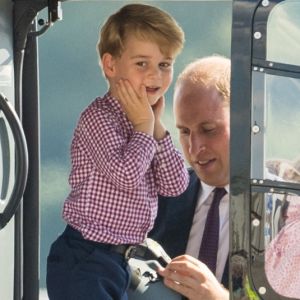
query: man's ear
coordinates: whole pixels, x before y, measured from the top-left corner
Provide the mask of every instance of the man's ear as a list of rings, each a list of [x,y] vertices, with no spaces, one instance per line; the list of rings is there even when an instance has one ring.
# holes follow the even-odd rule
[[[102,64],[103,71],[107,78],[111,78],[115,76],[115,58],[109,53],[104,53],[101,60]]]

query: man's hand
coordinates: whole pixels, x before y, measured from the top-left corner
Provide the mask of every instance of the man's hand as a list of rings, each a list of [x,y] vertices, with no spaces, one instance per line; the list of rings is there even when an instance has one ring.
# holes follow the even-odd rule
[[[186,297],[190,300],[229,300],[229,291],[224,288],[217,280],[216,278],[206,265],[202,263],[198,260],[188,255],[185,255],[174,258],[165,269],[158,270],[159,275],[163,276],[165,285]]]
[[[144,132],[148,134],[153,136],[154,126],[154,120],[155,122],[154,114],[148,101],[146,90],[145,86],[141,86],[139,91],[135,91],[129,81],[125,79],[121,79],[116,85],[116,89],[118,97],[118,100],[123,110],[126,114],[128,119],[133,124],[134,130]]]

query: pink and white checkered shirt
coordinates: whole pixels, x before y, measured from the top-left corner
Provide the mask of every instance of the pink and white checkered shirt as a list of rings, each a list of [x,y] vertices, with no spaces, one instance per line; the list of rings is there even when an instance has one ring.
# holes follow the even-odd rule
[[[64,204],[63,216],[67,223],[81,232],[85,239],[112,244],[133,244],[142,242],[153,225],[157,210],[157,202],[158,194],[166,196],[175,196],[181,194],[186,188],[189,180],[182,156],[174,147],[169,134],[163,139],[157,142],[153,137],[141,132],[135,132],[117,100],[112,97],[107,93],[104,97],[95,99],[82,114],[74,134],[71,149],[72,168],[69,179],[71,190]]]

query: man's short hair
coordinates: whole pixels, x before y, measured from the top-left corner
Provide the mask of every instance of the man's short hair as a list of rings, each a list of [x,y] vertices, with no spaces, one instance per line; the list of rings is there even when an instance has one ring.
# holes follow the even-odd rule
[[[216,88],[219,92],[225,102],[229,105],[230,99],[230,82],[231,66],[230,59],[223,56],[217,55],[214,55],[198,59],[197,59],[186,66],[182,72],[179,75],[176,82],[175,89],[179,86],[181,82],[185,81],[189,81],[193,83],[198,85],[202,85],[207,88],[212,87]]]
[[[114,14],[109,17],[103,26],[100,31],[99,40],[97,44],[97,49],[100,61],[104,53],[108,53],[115,57],[120,56],[124,49],[124,45],[127,37],[132,34],[137,38],[142,40],[155,42],[159,47],[161,52],[165,55],[177,55],[182,49],[184,42],[184,32],[175,20],[174,18],[164,11],[156,7],[143,4],[130,4],[123,7]]]

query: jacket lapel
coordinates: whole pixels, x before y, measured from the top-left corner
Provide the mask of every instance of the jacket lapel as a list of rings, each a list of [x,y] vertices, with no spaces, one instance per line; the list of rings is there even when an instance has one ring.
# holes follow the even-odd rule
[[[197,202],[199,190],[201,187],[199,179],[193,171],[190,171],[190,181],[189,185],[187,189],[183,194],[178,197],[171,199],[164,199],[169,201],[165,217],[166,225],[165,223],[166,234],[166,239],[165,244],[167,248],[169,254],[172,258],[185,253],[185,252],[189,236],[189,234],[193,221],[194,213]],[[172,247],[168,248],[168,244],[172,245]]]

